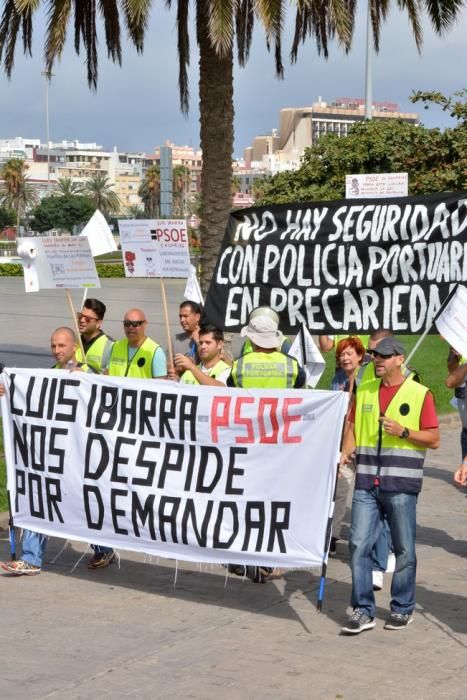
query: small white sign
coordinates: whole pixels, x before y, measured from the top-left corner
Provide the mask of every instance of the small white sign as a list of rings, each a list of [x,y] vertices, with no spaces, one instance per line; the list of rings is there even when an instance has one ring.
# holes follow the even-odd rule
[[[307,386],[315,387],[323,373],[326,367],[326,363],[307,328],[304,324],[292,344],[288,354],[296,358],[300,365],[304,368],[307,378]]]
[[[379,173],[377,174],[360,174],[346,175],[346,198],[352,199],[357,198],[399,197],[408,195],[408,173]]]
[[[188,278],[190,274],[190,266],[187,225],[185,220],[119,220],[119,227],[125,275],[129,277],[151,277]]]
[[[435,323],[439,332],[452,347],[464,357],[467,357],[467,287],[459,285],[453,297],[436,320]]]
[[[116,251],[117,247],[113,234],[103,214],[97,209],[84,228],[80,235],[88,238],[93,257]]]
[[[22,259],[26,292],[34,292],[43,289],[61,289],[100,288],[100,283],[87,237],[71,236],[49,237],[23,238],[18,249],[18,254]]]

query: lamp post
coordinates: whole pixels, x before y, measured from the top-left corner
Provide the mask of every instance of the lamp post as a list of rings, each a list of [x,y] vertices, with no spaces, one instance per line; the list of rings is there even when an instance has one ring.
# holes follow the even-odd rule
[[[47,151],[47,195],[51,194],[50,193],[50,147],[49,124],[49,103],[48,94],[49,86],[51,79],[53,75],[50,70],[45,71],[40,72],[45,78],[45,100],[46,122],[46,129]]]
[[[371,4],[371,0],[367,0],[367,24],[366,47],[366,60],[365,83],[365,120],[371,120],[373,115],[372,110],[372,57],[373,49],[372,45]]]

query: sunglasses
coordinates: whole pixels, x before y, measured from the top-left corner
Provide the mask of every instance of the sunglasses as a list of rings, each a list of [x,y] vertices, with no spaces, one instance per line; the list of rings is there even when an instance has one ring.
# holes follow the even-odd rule
[[[141,326],[147,321],[143,320],[125,320],[124,319],[123,324],[125,328],[129,328],[131,327],[136,328]]]
[[[96,317],[87,316],[81,313],[76,313],[78,321],[84,320],[83,321],[87,324],[88,324],[92,322],[97,322],[99,319]]]

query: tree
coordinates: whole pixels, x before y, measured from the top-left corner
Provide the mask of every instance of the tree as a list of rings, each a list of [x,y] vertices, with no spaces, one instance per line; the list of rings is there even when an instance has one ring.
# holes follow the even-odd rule
[[[202,199],[201,216],[203,287],[207,286],[214,266],[230,208],[231,159],[233,150],[233,43],[236,36],[239,62],[243,66],[248,58],[255,17],[264,27],[268,47],[274,45],[276,72],[280,78],[283,74],[281,39],[287,3],[283,0],[195,0],[196,35],[199,51],[200,141],[203,156],[201,183]],[[143,51],[145,33],[152,4],[150,0],[125,0],[106,2],[75,0],[75,13],[72,21],[72,0],[49,0],[48,24],[45,42],[45,68],[50,71],[63,52],[69,23],[74,22],[75,48],[79,54],[82,43],[86,52],[87,79],[90,86],[96,89],[98,76],[97,13],[103,17],[106,47],[110,59],[121,64],[120,13],[124,16],[129,37],[139,52]],[[299,45],[312,35],[320,53],[328,57],[328,39],[336,37],[346,51],[350,49],[357,3],[344,0],[318,3],[312,0],[296,0],[295,32],[291,53],[292,59],[296,61]],[[4,55],[4,67],[8,76],[12,73],[18,35],[22,34],[24,52],[32,52],[33,14],[40,4],[37,0],[5,0],[0,29],[0,61]],[[421,46],[420,12],[425,9],[436,31],[440,34],[451,25],[462,8],[463,0],[398,0],[398,7],[407,10],[417,46]],[[189,99],[188,85],[189,43],[189,0],[177,0],[177,13],[180,99],[182,111],[187,112]],[[380,28],[388,13],[389,1],[371,0],[371,14],[375,47],[379,48]],[[171,8],[172,0],[165,2]]]
[[[11,208],[0,206],[0,233],[5,227],[14,225],[16,220],[16,216],[15,211]]]
[[[36,202],[36,197],[35,193],[27,181],[26,173],[29,166],[23,159],[14,158],[7,161],[2,167],[0,173],[0,179],[3,180],[3,186],[0,191],[0,203],[3,207],[14,209],[16,213],[16,234],[18,237],[20,230],[20,223],[21,217],[27,210],[31,206]]]
[[[139,196],[143,202],[145,215],[149,218],[154,218],[159,216],[160,204],[160,168],[158,164],[154,164],[148,168],[145,175],[142,183],[138,191]]]
[[[335,134],[328,134],[320,138],[316,145],[306,150],[299,170],[280,173],[272,178],[261,199],[257,204],[264,204],[336,199],[345,197],[345,174],[364,173],[409,172],[409,193],[414,194],[427,194],[435,192],[461,190],[467,186],[467,123],[461,123],[454,128],[442,131],[393,120],[372,120],[352,125],[348,137],[340,137]]]
[[[32,228],[37,231],[42,232],[48,231],[52,229],[60,229],[72,232],[74,227],[87,222],[95,212],[95,208],[94,203],[84,196],[78,195],[52,195],[43,198],[41,202],[32,212],[33,217],[31,223]]]
[[[191,182],[191,176],[189,168],[183,165],[175,165],[173,168],[172,178],[173,184],[173,209],[174,215],[182,217],[187,214],[189,186]]]
[[[146,216],[143,209],[140,208],[140,206],[134,204],[127,208],[127,215],[129,218],[136,219],[141,219],[146,218]]]
[[[82,189],[82,185],[74,181],[68,177],[58,178],[55,189],[56,194],[63,196],[68,195],[79,195]]]
[[[97,173],[85,181],[82,188],[82,194],[90,200],[93,204],[95,209],[99,209],[104,215],[119,211],[120,207],[120,201],[112,186],[110,179],[105,173]]]

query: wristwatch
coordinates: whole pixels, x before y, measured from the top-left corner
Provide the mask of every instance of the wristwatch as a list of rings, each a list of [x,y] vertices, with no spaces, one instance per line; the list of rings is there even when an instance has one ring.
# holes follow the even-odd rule
[[[400,436],[401,439],[407,439],[409,436],[409,429],[405,427],[402,432]]]

